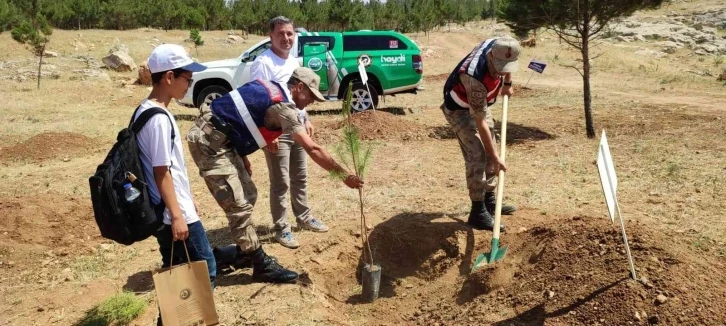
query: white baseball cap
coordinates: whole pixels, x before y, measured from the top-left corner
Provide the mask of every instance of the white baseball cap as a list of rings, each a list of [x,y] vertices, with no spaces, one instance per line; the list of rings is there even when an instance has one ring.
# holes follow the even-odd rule
[[[192,60],[183,47],[175,44],[163,44],[156,47],[152,52],[147,61],[147,63],[151,74],[180,68],[187,71],[194,72],[199,72],[205,70],[207,67]]]

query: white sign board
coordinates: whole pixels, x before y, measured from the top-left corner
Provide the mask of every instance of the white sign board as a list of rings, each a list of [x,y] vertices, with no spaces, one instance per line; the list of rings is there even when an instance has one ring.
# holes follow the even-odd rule
[[[617,213],[620,224],[623,240],[630,268],[631,275],[633,279],[637,279],[636,273],[633,260],[628,243],[623,217],[617,199],[617,179],[612,158],[610,153],[605,131],[603,130],[599,146],[597,162],[597,166],[611,221],[613,222]]]
[[[611,221],[614,222],[617,206],[616,200],[617,198],[617,179],[612,158],[610,153],[605,131],[603,130],[599,146],[597,161],[597,165],[606,203]]]
[[[360,60],[358,67],[359,73],[361,77],[363,85],[367,85],[367,81],[368,79],[366,70],[363,62],[361,61]]]

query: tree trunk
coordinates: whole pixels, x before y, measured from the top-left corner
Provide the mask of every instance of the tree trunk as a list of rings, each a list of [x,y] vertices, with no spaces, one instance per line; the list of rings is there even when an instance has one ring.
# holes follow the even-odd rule
[[[44,51],[46,46],[46,43],[44,43],[41,49],[39,58],[39,62],[37,78],[37,89],[40,89],[41,69],[43,60]]]
[[[582,52],[583,62],[583,76],[584,104],[587,138],[594,138],[595,134],[592,113],[591,91],[590,82],[590,70],[589,55],[587,47],[584,47]],[[588,42],[584,39],[583,45],[585,46]]]
[[[586,126],[587,138],[594,138],[595,134],[592,113],[590,78],[589,46],[589,24],[590,20],[589,13],[589,0],[584,0],[584,16],[582,30],[582,48],[583,70],[583,87],[584,105]]]

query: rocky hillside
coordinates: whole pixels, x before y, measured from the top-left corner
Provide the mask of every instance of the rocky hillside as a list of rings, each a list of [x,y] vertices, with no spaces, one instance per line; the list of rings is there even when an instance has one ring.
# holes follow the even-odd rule
[[[726,6],[724,8],[693,12],[689,14],[681,14],[672,12],[665,16],[648,17],[647,19],[637,16],[630,17],[613,26],[609,36],[616,41],[629,43],[634,41],[649,42],[655,42],[662,47],[661,53],[655,53],[656,57],[674,53],[679,49],[686,47],[698,55],[726,55],[726,34],[722,32],[726,29]]]

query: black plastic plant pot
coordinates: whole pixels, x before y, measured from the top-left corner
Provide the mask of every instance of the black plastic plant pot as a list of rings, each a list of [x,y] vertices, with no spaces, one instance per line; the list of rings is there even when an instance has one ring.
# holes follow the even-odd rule
[[[362,271],[362,296],[364,301],[369,302],[373,302],[378,298],[381,278],[381,267],[375,263],[372,267],[368,264],[365,264]]]

